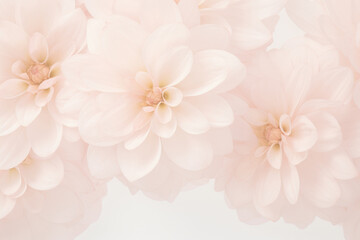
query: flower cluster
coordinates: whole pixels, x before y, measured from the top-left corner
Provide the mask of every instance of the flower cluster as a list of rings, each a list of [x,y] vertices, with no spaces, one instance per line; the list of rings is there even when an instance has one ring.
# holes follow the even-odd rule
[[[0,239],[73,239],[98,217],[107,181],[116,177],[133,192],[141,191],[152,199],[172,201],[182,190],[215,180],[215,191],[223,191],[230,208],[236,209],[240,220],[253,224],[282,219],[300,227],[308,226],[316,216],[343,226],[347,240],[357,240],[360,236],[360,176],[360,82],[360,4],[355,0],[138,0],[0,0],[0,230]],[[291,18],[307,35],[292,39],[279,49],[270,48],[280,11],[287,11]]]

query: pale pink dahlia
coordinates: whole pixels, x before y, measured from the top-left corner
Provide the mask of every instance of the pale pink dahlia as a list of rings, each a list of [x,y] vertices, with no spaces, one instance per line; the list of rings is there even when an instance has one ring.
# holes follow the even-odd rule
[[[55,152],[60,143],[63,133],[63,125],[70,127],[75,127],[77,123],[76,118],[60,113],[66,106],[60,101],[55,103],[54,96],[58,94],[63,86],[61,68],[61,64],[70,56],[80,51],[85,43],[86,18],[80,9],[74,9],[75,1],[47,0],[38,0],[34,1],[19,0],[15,1],[2,1],[8,11],[8,16],[4,15],[4,20],[0,20],[0,109],[1,113],[0,120],[0,137],[2,144],[0,155],[1,162],[5,164],[6,168],[1,167],[2,171],[14,167],[24,161],[31,149],[38,156],[45,157]]]
[[[335,0],[324,1],[320,0],[289,0],[287,4],[287,10],[290,16],[295,23],[311,37],[320,42],[333,44],[341,54],[343,63],[350,65],[356,73],[356,79],[359,80],[360,68],[360,2],[357,0],[345,0],[341,1]],[[360,109],[360,84],[358,80],[354,90],[354,101]]]
[[[97,18],[105,18],[111,14],[119,14],[127,16],[135,20],[142,22],[147,29],[153,29],[157,27],[159,23],[182,22],[193,31],[192,32],[198,36],[198,42],[194,43],[203,48],[208,48],[210,43],[216,43],[216,48],[230,48],[237,53],[257,49],[270,43],[272,39],[272,33],[278,14],[285,4],[286,0],[179,0],[155,0],[151,1],[135,0],[85,0],[85,4],[92,15]]]
[[[85,156],[86,150],[85,144],[81,142],[67,142],[63,141],[60,147],[54,156],[48,159],[42,159],[32,155],[23,163],[7,172],[3,171],[0,174],[0,239],[19,240],[46,240],[50,239],[55,240],[72,240],[98,218],[101,210],[101,199],[106,194],[105,184],[96,181],[90,176],[86,166]]]
[[[212,162],[214,155],[228,153],[232,151],[231,136],[228,126],[233,122],[233,110],[221,95],[239,85],[244,75],[244,67],[236,57],[225,51],[212,49],[196,51],[191,49],[191,41],[196,37],[182,24],[169,24],[161,25],[149,34],[141,24],[123,16],[118,15],[107,19],[106,22],[93,20],[91,24],[100,26],[96,28],[90,28],[88,35],[89,50],[93,53],[75,56],[65,64],[63,69],[67,78],[81,90],[93,94],[93,100],[83,108],[80,114],[79,128],[81,136],[90,146],[88,150],[88,159],[90,170],[98,177],[112,177],[121,173],[130,181],[135,181],[149,174],[159,163],[161,159],[170,160],[180,168],[195,171],[207,168]]]
[[[317,211],[334,206],[342,196],[342,185],[344,181],[357,177],[358,170],[353,160],[354,149],[359,141],[349,141],[349,131],[359,120],[350,113],[357,109],[349,110],[353,85],[353,75],[350,69],[339,66],[337,53],[332,47],[319,45],[307,39],[298,39],[288,44],[283,49],[261,54],[249,65],[248,78],[235,94],[243,100],[236,100],[237,116],[233,127],[235,144],[233,154],[229,155],[217,179],[217,189],[224,189],[231,207],[236,208],[242,220],[255,223],[269,219],[274,221],[283,216],[287,221],[303,226],[311,222]]]

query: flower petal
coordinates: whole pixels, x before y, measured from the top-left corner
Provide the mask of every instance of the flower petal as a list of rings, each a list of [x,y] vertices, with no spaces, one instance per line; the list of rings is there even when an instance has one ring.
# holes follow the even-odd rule
[[[3,171],[0,171],[0,192],[8,196],[10,196],[16,193],[20,188],[22,183],[22,179],[19,170],[16,168],[11,168],[11,169]]]
[[[168,87],[170,88],[166,88],[162,93],[163,98],[165,103],[169,106],[171,107],[175,107],[179,105],[181,102],[183,98],[183,96],[182,92],[178,89],[174,87]]]
[[[227,62],[227,58],[230,54],[224,51],[218,50],[202,50],[204,51],[197,52],[194,57],[194,63],[192,69],[190,73],[183,81],[179,83],[177,87],[183,92],[184,96],[195,96],[203,94],[208,92],[212,90],[218,86],[225,81],[228,75],[229,71],[228,67],[225,67]]]
[[[62,70],[65,78],[80,89],[84,91],[93,91],[91,90],[106,92],[122,92],[126,90],[123,80],[114,67],[109,64],[103,59],[99,56],[87,54],[80,54],[72,57],[65,61],[62,66]]]
[[[0,194],[0,219],[4,218],[5,217],[12,211],[15,206],[16,201],[10,198],[9,198],[2,194]]]
[[[44,109],[40,114],[36,120],[30,124],[27,128],[27,135],[31,144],[33,150],[38,156],[42,157],[46,157],[55,152],[60,144],[62,137],[62,126],[54,120],[47,110]]]
[[[24,32],[22,28],[14,23],[6,21],[0,21],[0,30],[1,34],[0,43],[0,51],[2,54],[2,56],[5,56],[9,58],[14,62],[20,60],[25,60],[24,57],[25,59],[24,52],[25,54],[28,50],[28,37],[26,33]]]
[[[209,122],[212,127],[223,127],[228,126],[232,124],[234,120],[234,114],[230,105],[221,97],[217,95],[213,94],[208,94],[201,96],[191,99],[191,103],[205,115]]]
[[[151,31],[152,30],[162,25],[170,23],[177,23],[181,22],[181,16],[178,7],[174,1],[160,0],[155,0],[150,2],[145,0],[142,5],[139,13],[140,19],[141,24],[145,26],[147,30]]]
[[[339,146],[342,142],[343,137],[342,136],[342,130],[336,118],[332,115],[326,112],[318,112],[318,113],[307,115],[311,121],[315,126],[317,131],[318,139],[316,143],[313,148],[314,151],[323,152],[327,152],[333,150]]]
[[[196,50],[194,51],[199,51],[207,49],[221,49],[225,50],[229,43],[230,33],[224,26],[216,24],[200,24],[191,28],[191,38],[190,43],[191,49]]]
[[[328,159],[331,173],[335,178],[343,180],[346,180],[354,178],[358,176],[358,172],[356,167],[353,161],[348,155],[345,151],[337,150],[339,151],[334,151],[329,154]]]
[[[151,130],[157,135],[162,138],[168,138],[172,137],[175,132],[177,128],[177,121],[174,117],[166,124],[161,123],[157,118],[154,118],[151,123]]]
[[[17,20],[23,27],[29,35],[36,32],[44,33],[42,34],[47,34],[50,29],[53,25],[56,19],[60,17],[62,9],[59,5],[59,1],[35,0],[30,2],[25,0],[20,0],[18,4]]]
[[[16,108],[16,115],[19,122],[22,126],[27,126],[29,125],[37,118],[41,111],[41,107],[38,107],[35,103],[35,96],[32,94],[28,93],[21,96],[21,98],[17,101]]]
[[[274,202],[278,197],[281,190],[281,179],[279,170],[269,167],[265,167],[260,174],[260,176],[258,180],[257,181],[255,191],[255,202],[261,206],[267,206]]]
[[[190,33],[188,29],[184,25],[180,24],[169,24],[160,27],[155,30],[147,39],[144,46],[143,51],[143,60],[147,69],[151,69],[152,64],[153,64],[165,53],[174,48],[178,46],[184,45],[186,46],[189,41],[190,37]]]
[[[283,160],[282,153],[282,148],[280,144],[278,143],[274,144],[273,143],[267,152],[267,159],[269,163],[272,167],[276,169],[280,169],[282,164],[282,158]]]
[[[134,136],[133,136],[125,142],[124,147],[128,150],[132,150],[140,146],[146,139],[150,131],[150,128],[144,128],[134,134]]]
[[[169,51],[162,56],[158,60],[154,65],[155,69],[151,70],[154,74],[158,81],[159,87],[173,86],[184,80],[191,70],[193,63],[193,54],[188,47],[179,46],[181,47],[174,48]]]
[[[28,88],[29,84],[24,80],[20,79],[10,79],[5,81],[0,84],[0,98],[7,99],[12,99],[20,96],[25,93]]]
[[[57,62],[61,62],[71,55],[78,52],[83,47],[85,43],[86,33],[86,17],[81,9],[76,9],[69,14],[64,16],[50,31],[47,38],[50,47],[49,52],[49,62],[51,65]]]
[[[47,190],[54,188],[59,185],[63,178],[64,174],[64,167],[61,159],[55,155],[50,158],[46,159],[41,159],[37,157],[29,157],[20,167],[21,173],[28,185],[34,189],[42,191]]]
[[[175,115],[178,122],[179,127],[183,129],[186,132],[190,134],[198,134],[205,133],[210,127],[209,121],[208,120],[204,114],[198,109],[189,103],[184,101],[178,106],[179,107],[174,108],[174,115]]]
[[[120,174],[120,170],[119,165],[117,159],[117,152],[116,147],[98,147],[90,145],[87,151],[87,160],[90,174],[96,178],[102,179],[111,178]]]
[[[180,130],[179,130],[170,138],[166,139],[162,139],[163,147],[165,152],[170,159],[172,161],[180,167],[187,170],[192,171],[196,171],[204,169],[210,165],[213,159],[213,150],[210,142],[203,136],[196,136],[190,135]]]
[[[291,119],[288,114],[284,114],[280,117],[279,124],[281,130],[284,135],[289,136],[291,133]]]
[[[49,50],[47,40],[45,36],[44,37],[41,33],[35,32],[31,37],[29,41],[29,54],[32,60],[37,63],[44,63],[47,61],[49,53]]]
[[[126,179],[132,182],[137,180],[145,176],[151,172],[157,165],[160,159],[162,149],[160,140],[157,136],[153,134],[149,134],[147,138],[140,146],[135,149],[131,151],[127,150],[122,146],[118,144],[117,151],[117,155],[120,168]]]
[[[171,121],[172,117],[172,112],[171,108],[164,103],[160,103],[157,107],[156,106],[155,113],[160,123],[165,124]]]
[[[316,142],[318,138],[316,128],[314,125],[308,118],[304,116],[300,116],[294,120],[293,128],[292,133],[287,139],[287,141],[290,147],[296,152],[303,152],[308,150],[312,147],[313,147]]]
[[[51,99],[54,93],[54,88],[52,87],[47,89],[39,91],[36,95],[35,100],[35,104],[39,107],[44,107]]]
[[[6,136],[0,137],[0,169],[6,170],[15,167],[23,161],[24,161],[27,156],[30,152],[31,146],[26,136],[25,128],[20,128],[12,133]]]
[[[302,162],[307,158],[308,154],[308,152],[307,151],[303,152],[295,152],[287,143],[283,138],[283,143],[282,145],[285,153],[288,160],[292,165],[296,165]]]
[[[283,189],[286,197],[290,203],[291,204],[295,204],[298,200],[299,195],[300,183],[298,172],[295,166],[292,165],[285,161],[281,169],[281,177]]]

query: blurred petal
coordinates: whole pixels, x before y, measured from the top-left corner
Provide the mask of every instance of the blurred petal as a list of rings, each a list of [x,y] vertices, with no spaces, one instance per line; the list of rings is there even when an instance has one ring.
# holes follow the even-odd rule
[[[26,136],[25,128],[20,128],[12,133],[6,136],[0,137],[0,169],[6,170],[15,167],[22,162],[23,162],[29,153],[31,148],[30,142],[28,140]]]
[[[119,165],[117,160],[117,156],[116,147],[98,147],[90,145],[88,148],[87,153],[87,160],[89,168],[91,175],[97,178],[102,179],[110,178],[120,174],[120,170]]]
[[[5,81],[0,84],[0,97],[6,99],[12,99],[20,96],[25,93],[28,88],[29,84],[24,80],[20,79],[10,79]]]
[[[62,161],[58,156],[54,156],[47,159],[41,159],[34,157],[28,158],[20,167],[21,173],[28,185],[34,189],[39,190],[48,190],[54,188],[59,185],[63,178],[64,174],[64,169]]]
[[[47,42],[47,39],[41,33],[35,32],[31,37],[29,43],[29,54],[32,60],[37,63],[44,63],[46,62],[48,58],[49,50]]]
[[[296,152],[303,152],[308,150],[312,147],[313,147],[316,142],[318,138],[316,128],[312,122],[306,117],[305,116],[301,116],[297,118],[294,121],[292,133],[287,139],[289,146],[290,147]]]
[[[27,128],[27,135],[31,144],[33,150],[38,156],[42,157],[46,157],[55,152],[60,144],[62,137],[62,126],[54,120],[47,110],[44,109],[40,114],[36,120],[30,124]]]
[[[180,167],[192,171],[196,171],[204,169],[210,165],[213,159],[213,150],[211,145],[205,137],[199,136],[190,135],[180,130],[178,130],[171,138],[167,139],[162,139],[163,147],[164,151],[170,159],[172,161]]]
[[[191,104],[187,102],[183,101],[178,107],[174,108],[174,115],[175,115],[178,122],[179,127],[183,129],[186,132],[190,134],[198,134],[205,133],[210,127],[209,121],[208,120],[204,114],[198,109]]]
[[[160,160],[161,154],[162,149],[160,140],[157,136],[153,134],[149,134],[146,140],[137,148],[131,151],[127,150],[122,146],[118,144],[117,151],[117,155],[121,170],[124,175],[128,180],[132,182],[137,180],[145,176],[151,172],[156,166]]]

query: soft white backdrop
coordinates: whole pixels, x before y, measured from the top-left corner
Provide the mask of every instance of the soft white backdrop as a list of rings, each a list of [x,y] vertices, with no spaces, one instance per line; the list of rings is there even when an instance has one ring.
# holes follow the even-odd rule
[[[344,240],[341,228],[321,220],[317,220],[309,227],[303,230],[297,228],[282,221],[275,223],[269,223],[257,226],[251,226],[238,221],[235,211],[228,209],[224,200],[223,193],[213,192],[213,182],[194,190],[184,192],[172,203],[154,201],[149,199],[140,193],[132,196],[127,189],[118,180],[112,180],[108,186],[108,193],[103,202],[103,209],[100,219],[76,239],[79,240],[202,240],[324,240]],[[276,29],[273,47],[279,47],[289,38],[302,35],[301,31],[290,21],[285,12],[282,12],[279,24]]]

